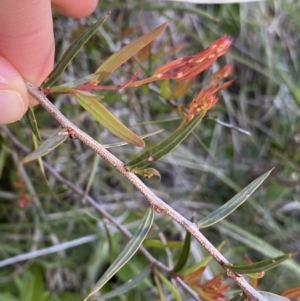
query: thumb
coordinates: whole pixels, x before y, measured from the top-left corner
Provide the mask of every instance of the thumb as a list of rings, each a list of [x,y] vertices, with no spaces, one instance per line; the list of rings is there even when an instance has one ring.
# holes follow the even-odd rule
[[[24,1],[16,0],[0,0],[0,92],[1,90],[0,103],[0,123],[10,123],[20,119],[25,112],[29,104],[32,105],[37,103],[33,98],[28,95],[21,77],[35,85],[39,86],[53,68],[54,46],[54,40],[50,0],[28,0]]]
[[[27,110],[29,101],[26,87],[22,78],[18,72],[15,69],[7,60],[0,56],[0,124],[6,124],[14,122],[17,120],[21,119]]]

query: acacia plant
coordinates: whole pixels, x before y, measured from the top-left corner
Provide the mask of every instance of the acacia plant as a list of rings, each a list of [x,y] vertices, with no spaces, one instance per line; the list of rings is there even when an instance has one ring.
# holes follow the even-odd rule
[[[58,134],[51,138],[42,142],[34,151],[25,156],[20,165],[36,160],[58,180],[81,196],[122,233],[130,239],[125,247],[90,291],[85,300],[103,300],[123,293],[131,289],[151,274],[159,292],[161,282],[167,287],[176,300],[183,300],[175,283],[195,300],[217,300],[225,298],[230,289],[224,276],[226,273],[240,288],[240,292],[231,300],[288,300],[273,294],[257,291],[252,280],[263,277],[265,271],[274,267],[293,255],[288,254],[254,263],[250,259],[246,265],[238,265],[230,262],[221,254],[221,247],[214,247],[202,233],[202,229],[212,226],[224,219],[247,200],[269,175],[271,171],[265,173],[253,181],[222,206],[202,219],[195,221],[183,216],[167,204],[145,185],[139,176],[149,178],[153,176],[161,177],[159,170],[154,168],[155,162],[167,155],[184,141],[193,131],[218,101],[218,92],[230,86],[235,79],[225,80],[230,76],[232,65],[227,64],[212,74],[207,82],[190,103],[185,106],[169,102],[181,117],[181,122],[175,131],[158,142],[148,145],[143,140],[146,136],[140,137],[123,124],[107,110],[101,102],[101,96],[95,91],[130,89],[154,82],[161,83],[161,92],[166,100],[183,95],[189,90],[196,76],[213,65],[219,57],[225,55],[229,49],[232,41],[227,35],[220,37],[199,53],[169,61],[161,66],[157,66],[153,74],[143,79],[138,79],[140,69],[130,76],[126,82],[115,85],[102,85],[102,81],[110,76],[114,71],[140,51],[149,46],[169,24],[165,23],[130,43],[111,56],[92,74],[71,82],[56,86],[54,85],[71,61],[81,48],[97,31],[104,24],[108,14],[85,31],[69,48],[58,62],[54,70],[39,88],[26,81],[29,93],[36,99],[43,108],[49,112],[62,128]],[[109,163],[109,165],[123,175],[128,181],[128,185],[133,185],[144,197],[148,207],[135,233],[132,235],[85,192],[61,175],[41,158],[69,138],[79,140]],[[127,143],[144,148],[139,154],[133,156],[131,162],[123,162],[85,132],[77,127],[56,108],[46,96],[55,94],[69,94],[75,97],[80,105],[111,133]],[[172,268],[167,266],[154,257],[142,244],[152,228],[155,214],[167,215],[186,230],[186,238],[182,245],[181,255]],[[132,257],[137,251],[141,252],[149,264],[136,278],[111,292],[101,295],[100,290]],[[189,257],[191,238],[196,239],[209,254],[208,258],[187,269],[184,269]],[[204,282],[198,281],[212,258],[223,268],[223,273],[216,274],[211,280]],[[40,140],[33,109],[27,113],[35,139]],[[27,196],[22,190],[22,182],[20,182],[20,205],[25,206],[33,196]],[[168,85],[171,81],[175,83],[171,90]]]

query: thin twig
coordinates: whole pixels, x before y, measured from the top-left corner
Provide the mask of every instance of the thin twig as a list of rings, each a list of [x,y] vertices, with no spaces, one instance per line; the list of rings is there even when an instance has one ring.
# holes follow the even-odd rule
[[[27,260],[33,259],[38,257],[43,256],[50,254],[59,252],[66,249],[81,245],[86,243],[91,242],[97,239],[97,235],[88,235],[71,241],[60,243],[56,245],[49,247],[43,249],[35,250],[15,256],[7,258],[1,261],[0,262],[0,268],[13,264]]]
[[[170,216],[174,220],[185,228],[211,255],[223,268],[224,263],[228,264],[229,262],[202,234],[195,223],[189,221],[155,195],[134,173],[130,172],[125,168],[125,164],[109,152],[103,146],[77,127],[62,114],[47,98],[42,92],[42,91],[30,83],[25,81],[25,83],[30,94],[32,96],[59,122],[62,127],[72,132],[80,140],[86,145],[93,150],[117,170],[135,186],[137,190],[141,192],[145,197],[150,205],[158,212],[162,212]],[[268,301],[263,297],[241,276],[227,270],[228,276],[236,282],[241,288],[246,296],[253,300],[262,301]]]

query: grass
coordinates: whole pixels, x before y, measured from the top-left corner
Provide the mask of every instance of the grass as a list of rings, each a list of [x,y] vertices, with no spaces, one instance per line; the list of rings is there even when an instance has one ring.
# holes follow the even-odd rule
[[[78,55],[62,77],[60,84],[92,73],[108,57],[123,45],[167,20],[171,20],[169,27],[154,43],[151,55],[144,61],[131,60],[112,74],[107,84],[125,82],[141,64],[144,68],[143,77],[170,59],[197,53],[212,41],[225,34],[233,38],[233,45],[226,58],[219,59],[213,70],[227,62],[233,62],[234,69],[231,77],[238,80],[226,91],[222,92],[219,103],[188,139],[177,149],[155,165],[162,175],[160,183],[155,179],[144,180],[155,192],[186,217],[198,220],[224,203],[254,179],[274,167],[272,174],[249,200],[222,223],[202,231],[215,246],[225,241],[222,252],[232,263],[244,263],[245,253],[254,261],[299,250],[300,233],[299,172],[299,115],[300,93],[299,84],[300,72],[299,37],[300,25],[298,15],[300,4],[295,0],[216,5],[195,5],[171,2],[156,4],[133,1],[102,1],[97,10],[89,19],[78,21],[54,16],[58,58],[82,28],[111,10],[112,14],[106,24]],[[33,258],[0,268],[0,300],[82,300],[128,241],[115,226],[103,218],[78,195],[48,171],[44,176],[37,161],[23,166],[16,163],[29,152],[21,147],[33,149],[32,134],[24,117],[20,122],[1,128],[0,172],[1,176],[0,203],[0,260],[25,253],[31,253]],[[90,194],[100,205],[133,234],[146,208],[145,200],[121,176],[78,141],[69,140],[45,157],[46,161],[66,179]],[[162,129],[162,133],[146,139],[152,144],[176,129],[178,115],[172,106],[161,97],[159,83],[148,86],[116,92],[105,92],[104,104],[116,116],[140,135]],[[61,111],[93,137],[105,144],[118,141],[79,107],[75,100],[64,96],[57,96],[52,98]],[[266,273],[265,277],[259,280],[259,289],[279,294],[300,283],[299,255],[295,255],[293,259]],[[184,230],[162,214],[156,214],[153,231],[148,238],[165,241],[182,241],[185,235]],[[107,292],[139,274],[148,264],[142,254],[138,253],[100,292]],[[158,298],[156,285],[150,275],[133,290],[111,300],[149,300]],[[39,107],[34,110],[43,140],[61,129],[48,113]],[[180,248],[161,248],[146,247],[154,257],[168,266],[179,258]],[[36,258],[34,251],[87,237],[94,234],[92,241]],[[172,101],[187,105],[210,74],[209,70],[200,76],[186,95]],[[114,154],[125,162],[129,162],[140,150],[130,145],[111,149]],[[207,255],[198,243],[193,241],[187,267]],[[208,280],[221,270],[212,262],[203,277]],[[33,197],[23,209],[17,205],[23,192]],[[172,300],[170,293],[161,283],[166,300]],[[175,55],[170,48],[179,44],[183,46]],[[184,301],[189,296],[178,288]],[[31,285],[37,296],[30,296]],[[226,127],[219,122],[229,124],[235,128]],[[227,296],[233,295],[233,285]],[[18,147],[13,138],[23,145]]]

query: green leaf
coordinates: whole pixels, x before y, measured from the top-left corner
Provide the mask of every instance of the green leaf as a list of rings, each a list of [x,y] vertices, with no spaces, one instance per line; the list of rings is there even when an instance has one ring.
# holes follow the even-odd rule
[[[34,111],[32,107],[29,107],[25,115],[28,121],[32,131],[38,140],[41,141],[40,133],[39,132],[36,119],[35,116]]]
[[[168,24],[167,22],[152,30],[141,37],[132,42],[115,53],[106,60],[96,71],[93,77],[93,81],[98,83],[106,78],[120,66],[127,61],[134,55],[143,48],[154,40],[158,35],[162,33]]]
[[[169,86],[169,80],[163,80],[160,84],[160,92],[161,96],[165,99],[170,99],[171,94],[172,92]]]
[[[180,294],[178,292],[171,282],[160,273],[161,272],[156,271],[156,272],[161,280],[172,294],[173,295],[175,300],[178,301],[182,301]]]
[[[269,259],[264,260],[256,263],[244,265],[237,265],[223,264],[224,268],[228,269],[235,272],[243,274],[249,274],[263,272],[273,268],[277,266],[282,262],[292,257],[294,255],[291,253]]]
[[[91,299],[93,300],[102,300],[111,298],[123,294],[133,288],[141,282],[142,280],[148,276],[151,270],[150,267],[148,267],[142,271],[138,276],[119,286],[114,290],[101,296],[100,298]]]
[[[44,82],[41,87],[43,88],[47,88],[52,86],[58,79],[72,60],[87,41],[95,34],[98,29],[106,20],[109,14],[107,14],[100,20],[99,20],[92,25],[77,38],[70,46],[66,51],[58,62],[53,70],[48,77]]]
[[[188,275],[193,273],[200,269],[200,268],[209,264],[209,262],[214,258],[210,255],[205,256],[203,259],[192,266],[186,269],[180,273],[183,276],[188,276]],[[224,244],[224,242],[222,242],[217,248],[218,251],[220,251]]]
[[[98,94],[94,94],[88,91],[82,90],[77,90],[68,86],[65,84],[57,86],[56,86],[49,88],[49,94],[53,93],[60,94],[68,94],[75,95],[79,94],[79,93],[85,97],[95,98],[99,100],[100,99],[104,98],[104,96]]]
[[[57,135],[50,138],[42,142],[39,147],[25,157],[22,162],[27,163],[31,161],[39,158],[46,155],[47,154],[53,150],[66,140],[68,136],[68,132],[67,131],[63,129],[64,130],[60,131]]]
[[[198,223],[199,228],[204,228],[213,225],[222,220],[230,214],[246,201],[251,195],[263,182],[269,175],[273,169],[272,169],[259,177],[252,182],[236,195],[222,206],[207,216],[199,222]]]
[[[279,256],[284,255],[280,250],[267,243],[265,239],[261,239],[257,236],[254,235],[240,227],[234,224],[227,221],[228,220],[223,220],[219,227],[219,231],[226,235],[227,235],[240,242],[244,244],[254,250],[266,256],[271,256],[275,257]],[[282,265],[289,269],[291,271],[297,274],[300,274],[300,266],[298,262],[292,259],[288,261],[284,261]]]
[[[37,265],[33,265],[32,267],[19,277],[15,278],[15,282],[17,286],[19,292],[19,296],[20,296],[22,301],[28,301],[37,300],[46,301],[49,296],[48,292],[44,290],[43,285],[42,269],[41,267]]]
[[[17,297],[11,294],[12,293],[4,292],[6,293],[1,293],[0,296],[0,301],[20,301],[20,298]]]
[[[164,301],[166,299],[164,295],[164,292],[161,285],[159,280],[157,276],[159,275],[155,274],[154,273],[153,278],[154,282],[156,286],[156,290],[157,292],[156,294],[158,295],[157,300],[162,301]]]
[[[175,266],[173,270],[176,273],[182,270],[185,265],[186,264],[189,257],[191,242],[191,236],[190,232],[187,232],[185,237],[184,244],[182,248],[182,251],[176,265]]]
[[[47,181],[46,179],[44,167],[42,160],[41,156],[40,158],[39,156],[37,159],[40,170],[42,174],[46,181]],[[32,138],[35,151],[37,149],[39,144],[37,139],[35,135],[32,132]]]
[[[169,153],[181,143],[195,128],[199,124],[206,112],[207,111],[200,111],[198,115],[194,118],[186,123],[179,129],[178,129],[167,137],[163,139],[157,143],[146,148],[142,153],[127,164],[126,166],[128,170],[139,169],[141,170],[147,168],[152,162],[160,159]]]
[[[128,144],[127,142],[121,141],[122,142],[118,142],[110,144],[104,144],[102,145],[103,147],[108,149],[110,148],[123,146]],[[163,131],[163,129],[159,130],[158,130],[154,132],[153,132],[143,135],[139,136],[140,138],[144,140],[146,138],[157,134]]]
[[[178,248],[182,246],[183,246],[183,242],[179,241],[171,241],[164,243],[160,240],[154,239],[148,239],[144,241],[143,245],[146,246],[157,248],[161,248],[163,249],[170,248],[170,249],[174,248]]]
[[[299,107],[300,103],[300,92],[299,85],[294,82],[287,74],[280,70],[277,70],[277,72],[281,79],[286,85],[290,92],[292,94],[298,105]]]
[[[154,209],[151,207],[149,207],[146,212],[137,230],[123,250],[121,251],[119,255],[109,268],[106,271],[97,283],[93,289],[85,299],[86,300],[91,296],[101,289],[123,266],[127,263],[138,250],[141,245],[143,241],[146,237],[152,225],[154,217]]]
[[[114,247],[113,243],[113,239],[109,230],[107,226],[106,222],[103,223],[106,235],[106,237],[108,244],[108,253],[110,261],[113,261]]]
[[[2,147],[0,150],[0,178],[2,178],[2,175],[7,162],[6,160],[8,156],[8,152],[7,149]]]
[[[103,126],[113,134],[123,140],[127,142],[140,147],[144,147],[145,145],[144,141],[138,136],[126,127],[99,102],[94,97],[88,96],[82,93],[78,93],[75,95],[80,105],[87,111]]]

